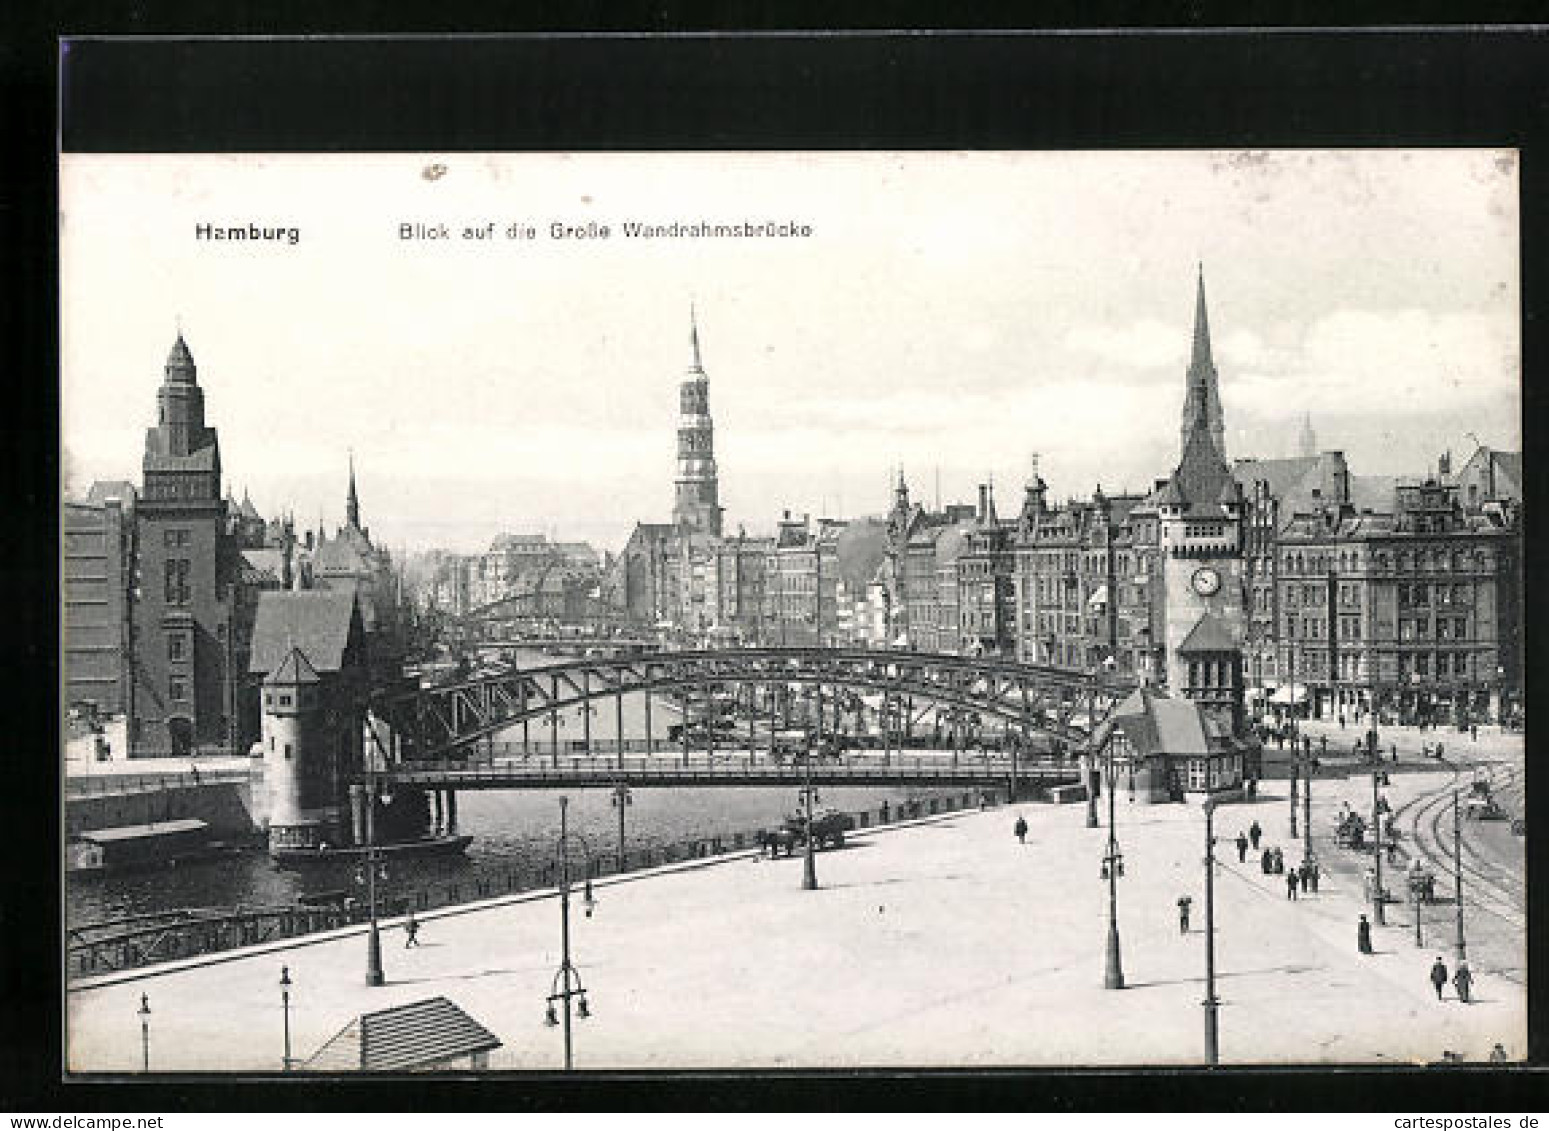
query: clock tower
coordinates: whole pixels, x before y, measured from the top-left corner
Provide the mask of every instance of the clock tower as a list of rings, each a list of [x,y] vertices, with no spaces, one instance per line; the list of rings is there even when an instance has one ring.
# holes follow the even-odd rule
[[[1198,283],[1195,329],[1182,427],[1182,451],[1179,465],[1157,496],[1163,565],[1166,671],[1169,692],[1197,701],[1240,734],[1243,724],[1243,667],[1241,649],[1247,623],[1243,550],[1244,498],[1225,458],[1221,405],[1212,361],[1202,271]]]

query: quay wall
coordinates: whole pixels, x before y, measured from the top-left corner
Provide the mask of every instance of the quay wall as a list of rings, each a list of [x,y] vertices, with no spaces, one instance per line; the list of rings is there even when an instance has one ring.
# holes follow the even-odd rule
[[[260,831],[255,794],[262,794],[262,781],[239,781],[176,785],[161,789],[67,797],[65,809],[66,836],[107,828],[182,819],[199,819],[209,825],[213,836],[220,838],[246,837]]]

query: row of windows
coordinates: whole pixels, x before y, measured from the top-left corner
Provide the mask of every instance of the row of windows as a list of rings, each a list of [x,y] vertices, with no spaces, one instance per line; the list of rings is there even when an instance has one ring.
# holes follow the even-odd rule
[[[187,546],[191,544],[191,531],[186,529],[166,529],[164,533],[164,547],[173,547]]]
[[[1460,548],[1450,549],[1438,547],[1413,551],[1403,550],[1396,553],[1381,549],[1373,555],[1371,564],[1381,571],[1395,566],[1400,572],[1421,569],[1462,571],[1472,569],[1488,569],[1490,557],[1486,550],[1479,548],[1472,551]],[[1282,566],[1289,574],[1322,573],[1335,568],[1345,572],[1362,567],[1362,555],[1354,551],[1341,552],[1337,555],[1285,551],[1282,556]]]
[[[1435,637],[1439,640],[1455,639],[1459,640],[1468,639],[1467,619],[1463,617],[1436,617],[1435,622]],[[1400,629],[1399,640],[1404,641],[1423,640],[1429,638],[1431,633],[1430,619],[1426,618],[1404,618],[1399,621]]]

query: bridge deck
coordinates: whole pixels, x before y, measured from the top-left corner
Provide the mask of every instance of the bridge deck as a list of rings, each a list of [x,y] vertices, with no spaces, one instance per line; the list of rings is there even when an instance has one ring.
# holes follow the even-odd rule
[[[800,762],[777,762],[743,754],[714,758],[541,758],[503,762],[409,762],[377,774],[380,781],[428,788],[471,789],[541,789],[562,786],[658,786],[731,787],[799,785],[807,779],[807,770]],[[935,786],[1004,784],[1015,774],[1019,782],[1048,785],[1078,782],[1079,766],[1070,760],[963,757],[955,761],[945,757],[876,758],[814,761],[809,777],[817,785],[904,785]]]

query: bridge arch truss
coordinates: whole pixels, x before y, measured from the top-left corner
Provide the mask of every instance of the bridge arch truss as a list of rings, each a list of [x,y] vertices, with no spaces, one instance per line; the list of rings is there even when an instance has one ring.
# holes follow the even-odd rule
[[[1135,685],[1130,681],[1053,667],[993,659],[862,649],[798,648],[755,648],[602,656],[516,670],[379,698],[372,708],[407,744],[403,754],[412,759],[445,759],[512,726],[625,695],[744,686],[812,685],[856,691],[871,691],[974,712],[1029,734],[1042,734],[1080,745]]]

